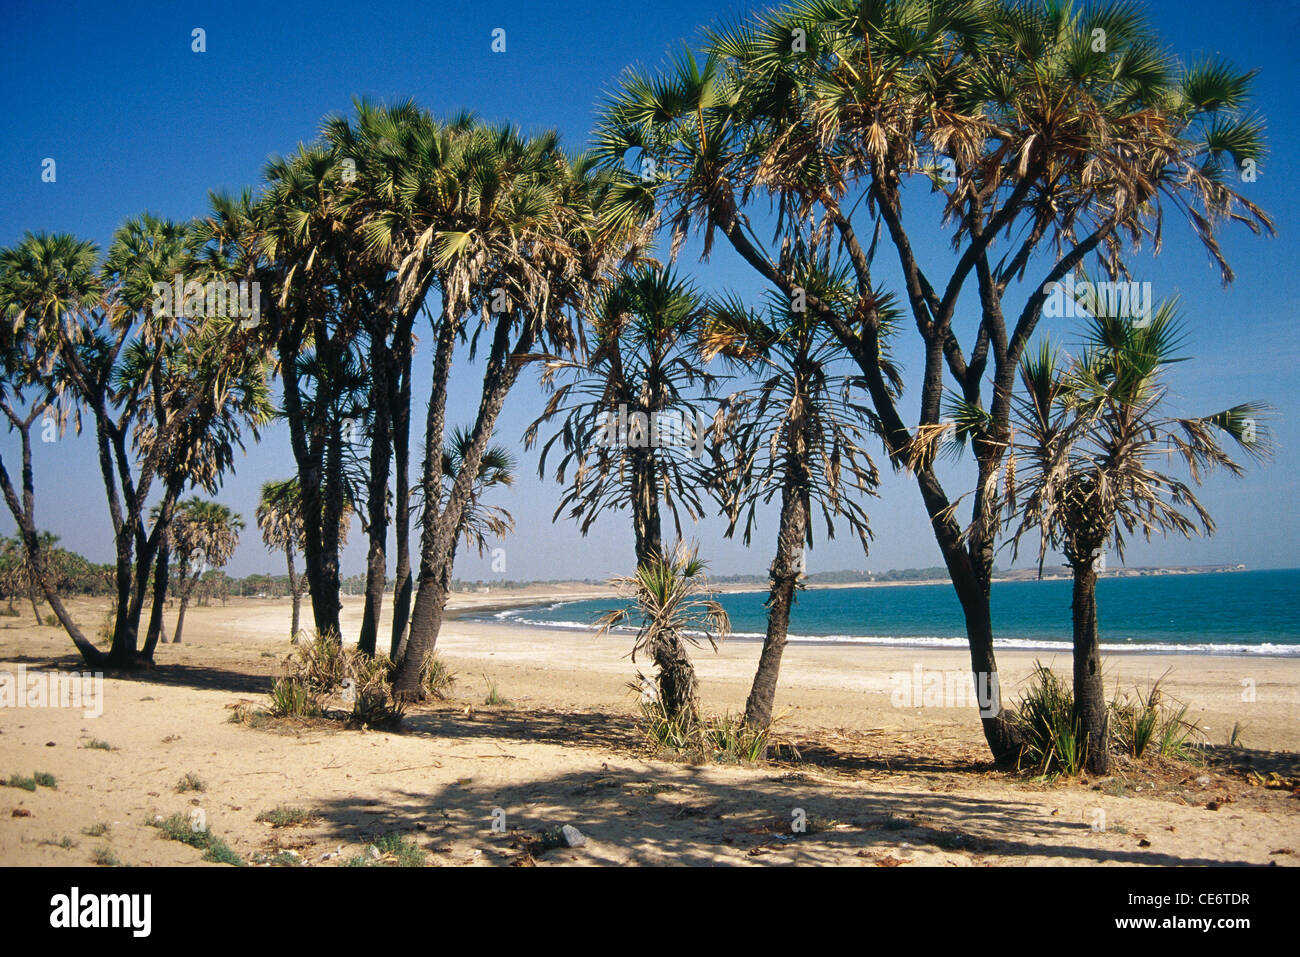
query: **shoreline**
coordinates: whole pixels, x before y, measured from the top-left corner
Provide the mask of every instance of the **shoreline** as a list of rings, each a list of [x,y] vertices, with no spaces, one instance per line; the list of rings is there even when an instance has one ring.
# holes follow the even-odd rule
[[[510,601],[505,600],[454,606],[450,601],[445,612],[445,620],[525,630],[594,636],[595,626],[577,626],[573,624],[514,620],[492,617],[496,613],[559,603],[574,603],[612,597],[611,590],[592,587],[590,591],[568,595],[521,595]],[[1300,658],[1300,647],[1293,653],[1270,651],[1219,651],[1202,643],[1185,648],[1176,645],[1160,646],[1144,643],[1139,647],[1125,647],[1105,644],[1104,638],[1100,651],[1106,656],[1157,656],[1183,659],[1200,656],[1218,659],[1262,660],[1291,660]],[[787,639],[790,644],[800,646],[863,647],[948,653],[965,650],[968,646],[964,636],[937,638],[951,644],[867,636],[833,637],[790,634]],[[1053,655],[1072,652],[1069,639],[1058,639],[1050,647],[1026,647],[1020,644],[998,642],[1022,642],[1026,639],[995,638],[995,652]],[[758,643],[764,639],[760,634],[746,633],[728,636],[726,640],[733,642]],[[741,594],[761,592],[759,588],[741,587],[717,591],[721,594]],[[837,588],[874,587],[870,584],[836,584],[808,587]],[[472,599],[472,595],[453,595],[452,601],[459,597]],[[915,583],[878,583],[884,586]]]
[[[245,861],[267,861],[292,850],[310,866],[331,866],[362,854],[380,834],[399,833],[442,865],[503,866],[519,861],[514,831],[537,835],[569,822],[589,838],[585,848],[546,853],[535,863],[768,863],[985,865],[990,864],[1292,864],[1300,804],[1262,776],[1300,780],[1300,659],[1120,654],[1104,659],[1106,694],[1144,698],[1154,686],[1192,726],[1214,764],[1173,768],[1123,761],[1111,779],[1045,782],[993,770],[970,687],[967,650],[793,642],[786,648],[775,705],[776,735],[801,748],[800,763],[752,766],[665,760],[648,749],[639,729],[638,674],[647,664],[630,660],[630,638],[461,619],[447,621],[437,646],[455,680],[447,700],[411,708],[398,731],[307,724],[260,728],[230,720],[237,709],[263,708],[290,646],[288,600],[237,599],[188,610],[184,644],[159,645],[157,670],[103,677],[94,719],[75,707],[26,708],[4,713],[0,763],[7,773],[49,773],[58,789],[0,788],[0,863],[31,865],[85,864],[105,845],[126,865],[198,865],[202,851],[161,837],[156,821],[200,806],[176,781],[191,772],[204,778],[202,802],[214,831]],[[746,704],[761,644],[739,639],[691,650],[703,713],[734,716]],[[20,617],[0,620],[0,670],[63,671],[80,661],[65,633]],[[1004,706],[1014,706],[1040,663],[1068,681],[1071,655],[1004,651],[997,656]],[[772,837],[769,824],[795,806],[837,827],[792,843]],[[307,809],[312,822],[294,828],[269,828],[264,813],[283,806]],[[510,595],[513,606],[590,595],[590,588]],[[341,623],[349,640],[359,631],[365,600],[345,596]],[[501,596],[474,595],[457,601],[461,614],[501,604]],[[78,620],[102,618],[105,603],[78,601],[71,610]],[[496,807],[508,809],[511,831],[497,836],[486,824]],[[102,822],[112,830],[92,842],[77,837]],[[1100,808],[1111,827],[1091,827]],[[1229,760],[1258,773],[1226,769]]]

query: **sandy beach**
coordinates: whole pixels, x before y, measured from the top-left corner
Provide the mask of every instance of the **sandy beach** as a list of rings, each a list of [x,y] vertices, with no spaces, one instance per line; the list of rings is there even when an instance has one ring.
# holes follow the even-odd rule
[[[84,864],[105,846],[127,865],[198,864],[201,851],[164,838],[152,824],[159,815],[197,814],[246,861],[288,850],[311,866],[332,866],[362,852],[381,835],[401,832],[441,865],[566,864],[832,863],[888,866],[1012,864],[1293,864],[1299,844],[1300,659],[1118,654],[1107,658],[1107,689],[1143,689],[1163,675],[1166,694],[1184,703],[1212,747],[1208,765],[1140,766],[1122,763],[1108,779],[1046,782],[993,770],[972,708],[897,706],[900,676],[967,668],[964,651],[794,643],[786,651],[777,700],[779,734],[797,747],[803,759],[755,767],[674,761],[651,755],[635,730],[635,674],[625,638],[449,618],[438,647],[458,678],[450,701],[408,711],[401,733],[312,727],[253,728],[229,721],[239,703],[261,704],[288,646],[288,601],[239,599],[188,611],[184,644],[160,646],[157,671],[104,680],[102,716],[63,708],[0,708],[0,780],[41,771],[55,776],[57,788],[0,787],[0,864]],[[733,641],[694,652],[706,711],[740,711],[760,651],[757,641]],[[35,626],[29,616],[0,619],[0,672],[81,668],[62,630]],[[458,612],[605,594],[592,586],[545,585],[514,592],[456,596]],[[1038,658],[1068,677],[1070,663],[1023,651],[999,654],[1004,699],[1011,700]],[[589,839],[585,846],[531,854],[538,833],[572,823]],[[285,805],[309,810],[315,819],[303,826],[272,828],[256,816]],[[73,602],[79,621],[98,622],[103,603]],[[362,599],[347,598],[343,626],[356,633]],[[489,681],[512,705],[482,705]],[[178,779],[193,772],[205,789],[178,793]],[[1239,723],[1238,748],[1224,747]],[[86,834],[105,823],[107,835]]]

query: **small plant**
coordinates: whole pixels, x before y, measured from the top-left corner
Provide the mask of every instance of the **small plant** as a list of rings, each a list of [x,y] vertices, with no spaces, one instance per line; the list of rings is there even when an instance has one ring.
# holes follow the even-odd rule
[[[196,773],[189,772],[177,781],[176,789],[177,793],[185,793],[190,791],[201,792],[206,791],[207,784]]]
[[[430,696],[436,700],[446,700],[449,696],[456,679],[455,675],[445,661],[438,653],[434,652],[426,661],[421,673],[421,683]]]
[[[699,729],[684,716],[680,715],[676,716],[670,715],[656,697],[641,701],[641,730],[646,742],[653,750],[660,751],[692,752],[698,750],[700,745]]]
[[[404,705],[391,698],[390,685],[393,668],[388,656],[380,654],[370,659],[353,657],[347,661],[352,702],[351,721],[369,727],[398,728],[404,715]]]
[[[188,818],[180,814],[175,814],[153,823],[167,838],[204,851],[203,860],[216,863],[223,863],[235,866],[244,866],[245,862],[220,838],[211,833],[208,828],[196,829]]]
[[[669,751],[698,756],[717,761],[735,763],[757,763],[766,759],[772,752],[783,753],[797,760],[800,754],[792,744],[777,740],[770,728],[755,730],[746,725],[741,715],[724,714],[705,717],[693,725],[685,715],[671,716],[657,699],[641,702],[642,717],[641,729],[646,742],[656,751]]]
[[[33,777],[23,777],[17,774],[12,774],[6,782],[6,786],[15,787],[34,792],[37,788],[37,780]]]
[[[195,829],[190,819],[181,814],[174,814],[166,818],[153,822],[153,826],[157,827],[166,838],[200,849],[207,849],[211,839],[207,829]]]
[[[34,772],[33,779],[37,785],[51,789],[57,789],[57,784],[55,776],[47,772]]]
[[[111,848],[105,845],[95,849],[92,854],[92,862],[97,865],[108,867],[119,867],[123,865]]]
[[[384,835],[377,840],[363,853],[349,858],[342,866],[349,867],[381,867],[385,866],[408,867],[420,867],[425,865],[426,855],[414,843],[404,838],[399,833],[393,832]]]
[[[115,750],[113,746],[107,742],[99,739],[93,739],[82,746],[85,749],[91,749],[109,751]]]
[[[495,681],[484,674],[483,678],[486,684],[487,692],[483,702],[485,706],[513,707],[514,702],[501,694]]]
[[[60,623],[56,615],[50,613],[45,616],[44,622],[47,627],[59,627]]]
[[[220,863],[240,867],[245,866],[246,862],[227,845],[221,838],[212,836],[209,844],[201,860],[214,863]]]
[[[5,607],[6,608],[0,608],[0,617],[20,617],[21,614],[18,609]]]
[[[257,822],[269,824],[276,828],[308,825],[319,819],[317,815],[303,808],[286,806],[279,806],[272,810],[259,813],[255,819]]]
[[[1086,746],[1073,715],[1073,694],[1060,678],[1040,662],[1035,662],[1035,669],[1029,686],[1016,706],[1012,719],[1017,725],[1023,740],[1020,758],[1021,767],[1028,767],[1043,775],[1061,774],[1077,776],[1086,762]]]
[[[46,839],[39,842],[42,846],[52,846],[59,847],[66,850],[77,847],[77,842],[68,836],[64,836],[58,840],[52,839]]]
[[[321,706],[317,696],[306,684],[295,678],[287,676],[276,679],[270,693],[270,714],[276,717],[292,717],[301,718],[318,717],[321,713]]]
[[[1242,747],[1241,740],[1241,736],[1244,729],[1240,721],[1235,721],[1227,741],[1226,747],[1235,749]]]
[[[111,825],[107,822],[99,822],[83,829],[82,833],[87,836],[92,837],[107,837],[111,832]]]
[[[743,716],[728,714],[709,718],[705,723],[704,733],[706,742],[721,760],[754,763],[765,759],[771,744],[770,729],[752,729],[744,722]]]
[[[1200,729],[1186,719],[1188,707],[1176,702],[1168,704],[1161,688],[1166,673],[1152,684],[1146,693],[1121,696],[1117,693],[1110,703],[1109,710],[1114,743],[1119,750],[1135,758],[1143,758],[1151,749],[1160,756],[1179,760],[1198,761],[1200,757]],[[1234,727],[1230,745],[1236,740],[1241,728],[1239,724]]]

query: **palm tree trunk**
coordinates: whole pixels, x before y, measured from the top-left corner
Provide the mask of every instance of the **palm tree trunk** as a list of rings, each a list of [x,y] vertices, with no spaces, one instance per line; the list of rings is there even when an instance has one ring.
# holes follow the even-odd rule
[[[285,331],[278,344],[281,367],[285,408],[301,493],[304,562],[314,621],[318,633],[340,636],[337,521],[341,514],[341,503],[333,535],[327,527],[330,493],[335,490],[341,498],[341,485],[337,483],[330,489],[325,488],[325,472],[332,472],[324,463],[325,449],[337,444],[320,436],[327,423],[307,420],[303,407],[301,388],[294,371],[301,349],[301,335],[292,322],[285,321]],[[330,561],[331,540],[333,544],[332,574]]]
[[[631,449],[632,466],[631,471],[631,492],[636,554],[638,568],[653,560],[662,558],[662,537],[658,490],[655,486],[656,473],[654,456],[655,450],[648,448]]]
[[[302,594],[299,578],[295,568],[292,548],[288,547],[285,550],[289,580],[289,588],[292,600],[291,642],[296,640],[300,627],[301,598]]]
[[[951,581],[962,608],[973,676],[979,687],[989,689],[988,710],[982,709],[981,720],[984,736],[996,763],[1003,766],[1013,765],[1019,756],[1022,740],[1008,714],[1002,708],[998,668],[994,651],[990,601],[992,559],[976,561],[971,556],[991,555],[991,543],[986,532],[979,525],[972,531],[968,545],[963,545],[962,532],[954,519],[951,505],[932,469],[928,467],[917,470],[916,479]]]
[[[170,550],[166,541],[165,534],[159,548],[155,567],[153,597],[149,624],[142,656],[147,661],[152,662],[157,644],[165,639],[163,616],[168,586]]]
[[[358,646],[361,653],[372,657],[376,651],[386,580],[386,551],[389,515],[387,501],[392,446],[390,425],[389,384],[392,361],[392,353],[381,330],[371,329],[371,383],[370,398],[373,415],[370,456],[370,474],[367,491],[368,529],[368,546],[365,599]]]
[[[507,395],[516,380],[521,362],[535,342],[535,327],[525,318],[513,350],[510,343],[511,323],[508,317],[499,316],[483,379],[483,392],[470,443],[463,456],[459,470],[447,494],[445,509],[438,515],[437,504],[443,500],[441,458],[445,425],[445,406],[440,407],[431,399],[426,427],[423,484],[426,511],[422,537],[419,583],[411,615],[408,645],[393,682],[394,695],[407,700],[422,700],[421,677],[425,663],[434,651],[448,596],[446,585],[448,568],[462,521],[471,496],[481,462]],[[437,371],[435,367],[435,396],[438,390]]]
[[[40,627],[43,623],[39,610],[39,606],[36,594],[36,589],[34,585],[29,584],[29,590],[28,595],[31,604],[36,625]]]
[[[83,633],[72,618],[50,582],[45,568],[44,557],[35,523],[34,482],[30,429],[34,417],[18,427],[21,443],[21,499],[0,456],[0,488],[16,524],[25,549],[26,559],[47,602],[88,666],[102,668],[110,664],[109,657],[97,648]]]
[[[694,727],[699,720],[698,681],[684,642],[675,634],[668,638],[661,639],[652,650],[652,656],[658,671],[658,691],[660,703],[667,715],[687,727]]]
[[[1074,717],[1087,748],[1086,767],[1091,774],[1106,774],[1109,770],[1108,716],[1103,686],[1095,594],[1097,575],[1092,559],[1094,549],[1089,549],[1073,562],[1073,673]]]
[[[752,730],[767,729],[771,723],[782,655],[787,640],[790,614],[798,581],[803,573],[803,555],[807,518],[804,498],[792,480],[787,479],[782,495],[782,506],[776,556],[770,570],[771,587],[768,602],[768,623],[757,671],[746,703],[745,722]]]
[[[390,658],[398,662],[405,646],[413,589],[410,547],[410,483],[409,464],[412,346],[410,337],[414,312],[399,324],[395,347],[399,358],[398,384],[390,383],[395,492],[394,513],[396,558],[393,618],[390,645]]]
[[[180,597],[176,626],[172,641],[174,643],[181,643],[184,620],[189,601],[194,589],[197,584],[202,571],[198,572],[183,585],[184,590]]]
[[[181,599],[178,612],[175,631],[172,639],[173,643],[181,643],[182,639],[182,631],[186,612],[188,604],[188,596]]]

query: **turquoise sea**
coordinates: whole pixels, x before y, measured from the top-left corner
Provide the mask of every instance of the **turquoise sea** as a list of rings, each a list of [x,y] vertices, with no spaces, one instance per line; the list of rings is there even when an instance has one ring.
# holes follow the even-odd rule
[[[1106,578],[1098,582],[1099,618],[1104,651],[1182,652],[1300,656],[1300,569]],[[960,606],[949,584],[810,589],[800,592],[791,617],[791,641],[965,647],[964,629]],[[998,648],[1069,650],[1071,582],[1063,581],[995,582],[992,588],[992,611]],[[610,600],[563,602],[496,612],[496,620],[563,628],[589,628],[600,612],[616,605]],[[764,593],[741,593],[720,596],[732,620],[733,638],[761,639],[765,628]]]

